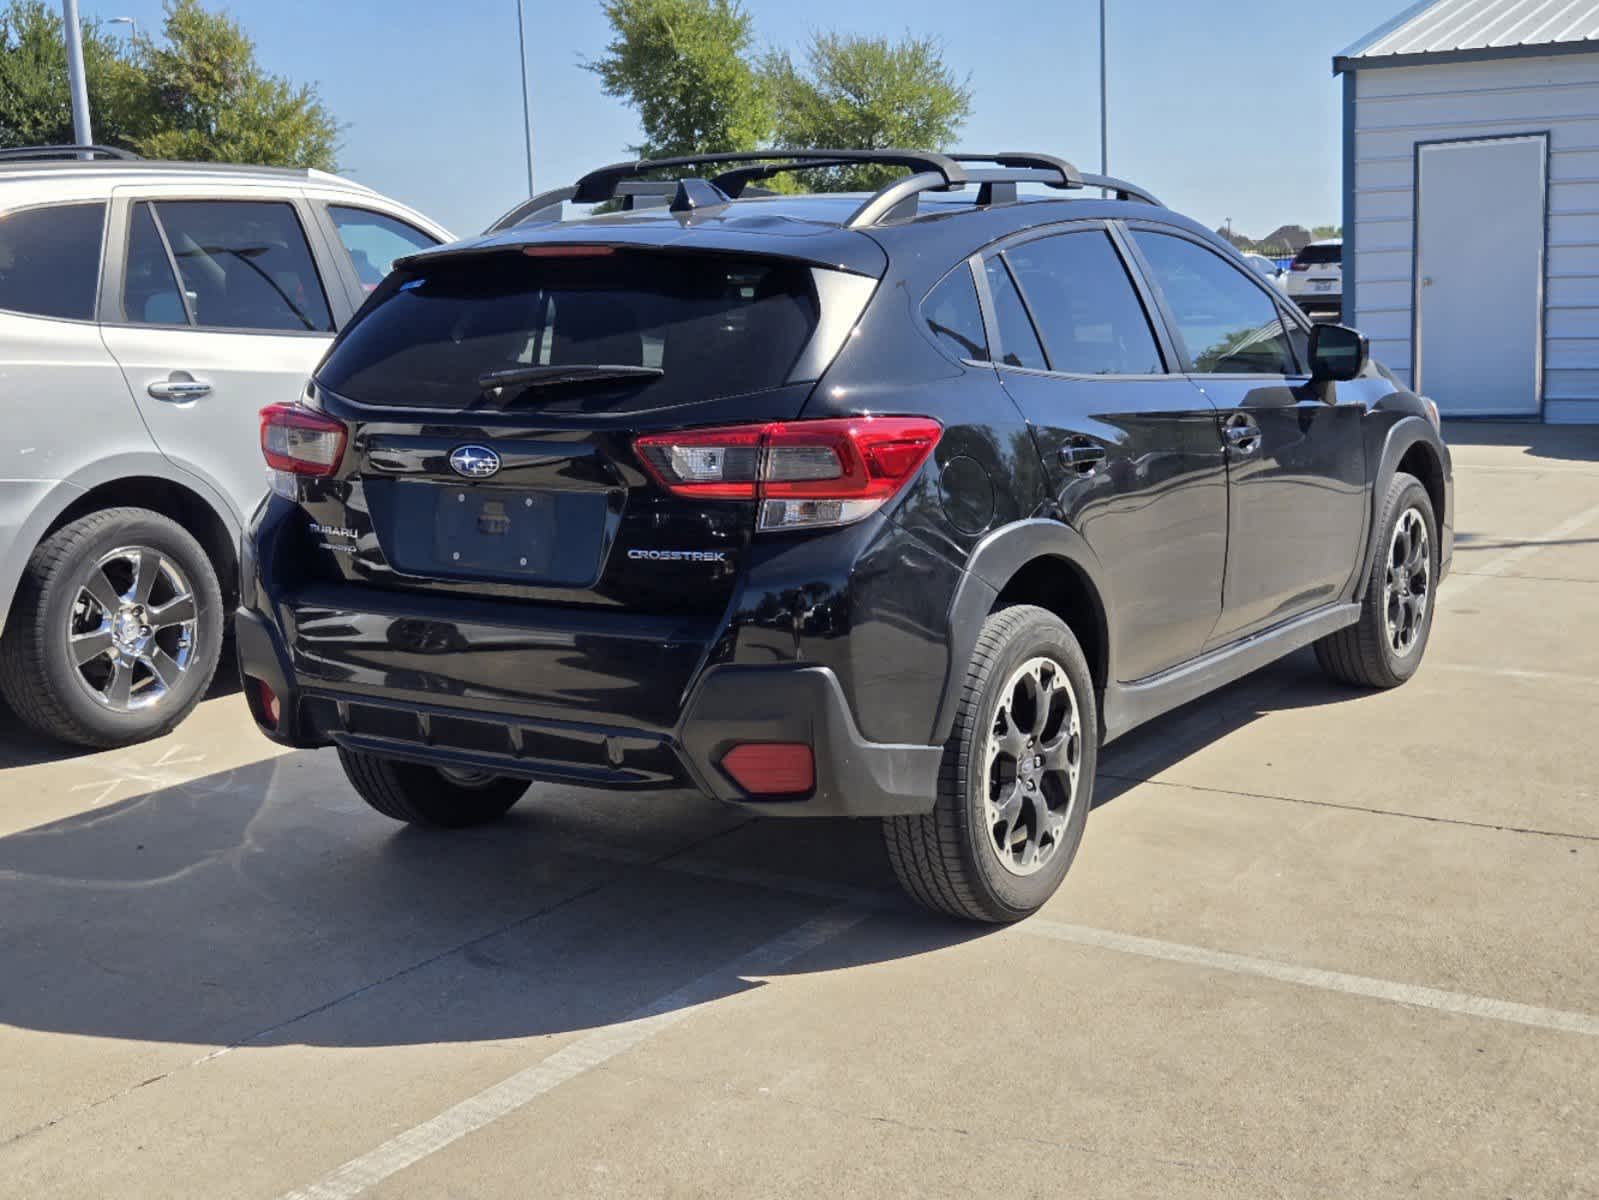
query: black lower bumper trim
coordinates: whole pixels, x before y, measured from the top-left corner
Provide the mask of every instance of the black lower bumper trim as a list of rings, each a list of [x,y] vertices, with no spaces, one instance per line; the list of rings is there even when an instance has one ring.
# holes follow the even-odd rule
[[[782,666],[724,666],[709,670],[692,696],[677,736],[682,751],[706,791],[721,800],[775,816],[876,817],[927,813],[934,805],[943,750],[936,746],[873,743],[861,737],[835,675],[824,667]],[[764,801],[744,793],[718,765],[723,755],[735,745],[747,742],[804,742],[814,747],[815,787],[804,799]]]

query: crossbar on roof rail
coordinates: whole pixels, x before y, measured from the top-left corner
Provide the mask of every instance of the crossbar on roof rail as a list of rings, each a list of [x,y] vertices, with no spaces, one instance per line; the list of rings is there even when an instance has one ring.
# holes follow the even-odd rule
[[[913,172],[937,173],[945,187],[966,182],[966,172],[952,157],[936,152],[895,149],[869,150],[818,149],[814,150],[773,149],[769,150],[724,152],[618,163],[596,169],[579,178],[574,199],[576,203],[600,203],[613,197],[616,185],[623,179],[689,166],[785,161],[798,165],[825,161],[832,165],[876,164],[903,167]]]

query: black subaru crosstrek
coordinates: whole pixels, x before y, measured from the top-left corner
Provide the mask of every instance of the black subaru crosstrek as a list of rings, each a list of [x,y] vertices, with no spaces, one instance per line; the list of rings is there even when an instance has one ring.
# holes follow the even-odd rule
[[[335,745],[350,781],[372,807],[398,820],[457,828],[501,817],[536,780],[608,788],[689,788],[761,815],[879,817],[895,872],[916,901],[962,918],[1013,921],[1037,909],[1061,883],[1085,830],[1099,747],[1135,726],[1305,645],[1343,683],[1389,688],[1418,669],[1452,548],[1450,460],[1434,408],[1370,359],[1365,338],[1343,326],[1313,326],[1216,237],[1126,181],[1083,175],[1056,157],[816,150],[618,164],[518,207],[483,237],[403,259],[337,339],[301,401],[264,410],[261,441],[274,483],[248,535],[237,639],[251,712],[268,737],[294,747]],[[782,195],[760,186],[772,175],[865,162],[905,170],[875,195]],[[566,201],[614,210],[563,221]]]

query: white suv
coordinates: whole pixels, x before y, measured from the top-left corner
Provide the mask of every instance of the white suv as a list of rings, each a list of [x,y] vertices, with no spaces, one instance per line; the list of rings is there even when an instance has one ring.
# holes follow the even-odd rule
[[[319,171],[148,161],[101,147],[0,151],[0,373],[6,437],[0,445],[0,690],[19,717],[48,735],[92,747],[125,744],[170,730],[203,695],[215,671],[235,594],[240,530],[267,487],[258,445],[258,412],[267,404],[299,398],[311,370],[395,257],[451,239],[437,223],[362,186]]]
[[[1339,315],[1342,305],[1342,264],[1343,244],[1341,239],[1327,239],[1310,243],[1293,258],[1287,277],[1287,294],[1309,315]]]

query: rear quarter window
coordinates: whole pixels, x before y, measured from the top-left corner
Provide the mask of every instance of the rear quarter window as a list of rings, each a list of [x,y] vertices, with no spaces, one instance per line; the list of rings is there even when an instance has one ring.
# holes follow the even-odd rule
[[[42,317],[87,320],[94,318],[106,204],[98,202],[32,208],[0,215],[0,309]]]
[[[478,377],[488,371],[535,365],[601,365],[658,368],[661,376],[534,393],[541,410],[581,409],[587,400],[601,398],[607,408],[659,407],[763,390],[784,384],[818,325],[819,303],[811,269],[803,264],[732,256],[618,251],[576,256],[533,257],[516,251],[424,262],[391,279],[341,338],[318,373],[320,384],[358,403],[388,407],[463,408],[484,402]],[[506,404],[530,399],[507,388]]]

